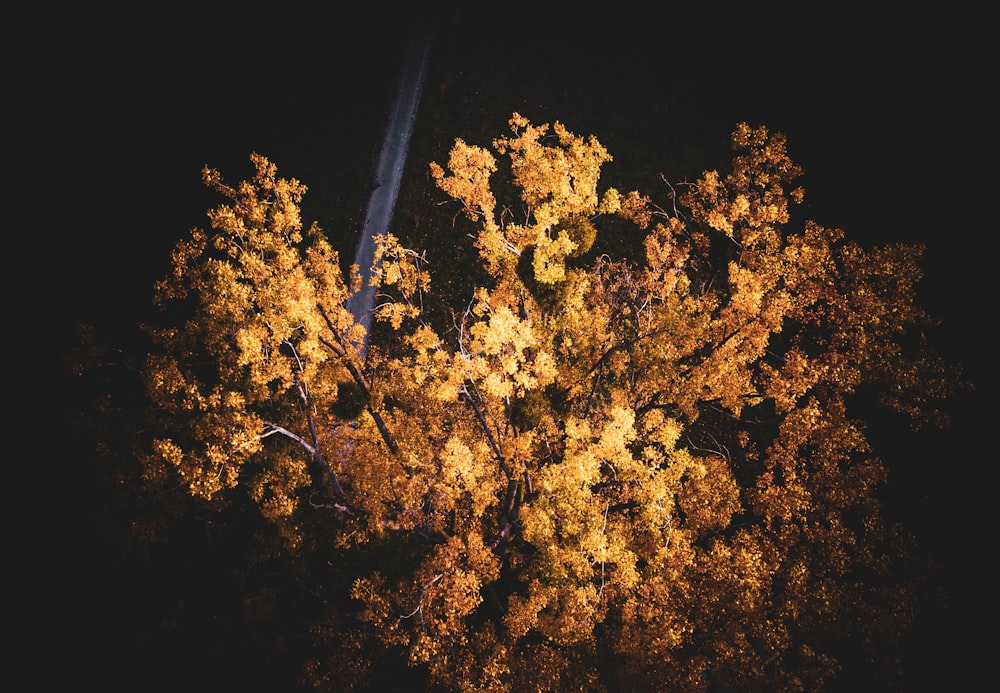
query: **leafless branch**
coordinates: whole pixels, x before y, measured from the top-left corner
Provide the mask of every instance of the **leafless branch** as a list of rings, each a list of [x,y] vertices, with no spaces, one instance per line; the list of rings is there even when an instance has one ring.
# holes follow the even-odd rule
[[[423,615],[423,604],[428,590],[433,585],[442,579],[444,575],[443,573],[439,573],[434,577],[422,586],[419,601],[417,606],[414,610],[407,614],[400,616],[398,620],[409,619],[416,615],[419,615],[421,628],[425,630],[425,625]]]

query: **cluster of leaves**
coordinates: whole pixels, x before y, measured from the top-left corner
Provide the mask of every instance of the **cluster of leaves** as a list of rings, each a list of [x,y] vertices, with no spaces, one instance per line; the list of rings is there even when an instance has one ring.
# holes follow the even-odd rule
[[[934,405],[953,390],[956,375],[924,344],[932,319],[914,302],[922,248],[903,245],[865,249],[812,222],[793,232],[788,209],[804,196],[781,134],[741,124],[734,130],[732,171],[708,171],[661,206],[639,192],[599,191],[600,169],[612,157],[597,140],[513,114],[510,133],[484,148],[456,140],[446,166],[430,164],[436,186],[459,204],[488,278],[446,327],[426,318],[434,296],[425,257],[389,235],[380,236],[372,281],[379,287],[375,316],[387,329],[371,344],[344,304],[359,289],[358,268],[344,281],[338,256],[315,224],[305,230],[298,211],[305,187],[256,154],[254,178],[230,188],[216,171],[205,169],[204,182],[229,200],[210,212],[211,233],[198,229],[176,246],[172,274],[156,286],[160,302],[189,310],[186,321],[149,330],[156,346],[144,369],[156,438],[142,459],[148,484],[180,483],[206,504],[244,497],[278,530],[283,555],[323,554],[334,577],[311,576],[336,606],[315,616],[315,652],[303,675],[313,685],[347,690],[367,685],[383,653],[401,653],[434,684],[455,690],[595,690],[647,684],[670,690],[743,689],[816,690],[838,677],[846,644],[863,642],[892,676],[900,636],[914,615],[914,587],[896,572],[906,561],[906,537],[886,522],[877,495],[887,475],[852,408],[852,397],[869,389],[916,425],[944,422]],[[633,224],[645,234],[644,259],[612,258],[591,252],[604,220]],[[498,189],[517,189],[520,199],[499,201]]]

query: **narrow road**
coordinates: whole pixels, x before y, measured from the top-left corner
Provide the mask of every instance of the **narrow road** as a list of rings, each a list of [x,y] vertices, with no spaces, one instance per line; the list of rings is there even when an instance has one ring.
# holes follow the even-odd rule
[[[405,54],[396,95],[390,113],[376,167],[372,189],[366,208],[353,260],[360,268],[363,281],[360,292],[347,301],[346,306],[367,331],[362,351],[362,358],[367,350],[376,290],[369,285],[374,255],[374,236],[389,232],[398,195],[412,131],[419,105],[429,61],[431,42],[431,34],[425,31],[415,31],[411,36]]]

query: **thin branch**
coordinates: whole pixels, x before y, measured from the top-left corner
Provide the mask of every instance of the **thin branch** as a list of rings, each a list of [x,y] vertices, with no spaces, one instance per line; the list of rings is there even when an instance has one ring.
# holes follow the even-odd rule
[[[466,383],[463,383],[461,391],[467,401],[472,407],[481,426],[496,457],[501,468],[509,480],[513,477],[512,472],[506,462],[498,445],[480,408],[469,391]]]
[[[383,440],[393,455],[398,454],[399,450],[398,445],[381,416],[371,403],[371,393],[362,375],[357,367],[349,357],[346,348],[343,344],[342,337],[325,310],[322,305],[317,304],[317,308],[323,317],[332,333],[340,344],[335,345],[320,334],[319,340],[338,356],[342,358],[345,365],[355,382],[361,390],[367,402],[366,409],[374,420]]]
[[[260,437],[264,438],[277,433],[289,438],[293,440],[303,447],[310,455],[315,455],[317,451],[314,447],[298,435],[279,425],[271,422],[264,422],[265,430]]]
[[[335,498],[344,506],[346,512],[352,516],[358,516],[358,512],[351,508],[345,492],[340,484],[336,474],[320,451],[315,447],[296,434],[281,426],[272,422],[264,422],[265,431],[261,434],[261,438],[277,433],[297,442],[300,446],[308,452],[313,460],[326,474],[331,484]]]
[[[602,599],[603,591],[605,584],[606,575],[605,572],[605,561],[603,558],[600,562],[601,566],[601,581],[598,596],[598,600]],[[603,521],[601,533],[602,537],[606,534],[607,518],[610,504],[607,502],[603,514]]]
[[[408,614],[399,617],[399,621],[413,617],[415,615],[419,615],[422,629],[426,629],[423,616],[423,603],[427,592],[430,587],[442,579],[445,574],[440,573],[422,586],[421,592],[418,604],[416,608]]]
[[[683,218],[683,217],[677,207],[678,194],[676,190],[663,173],[659,174],[661,179],[670,189],[671,193],[669,197],[671,200],[674,216],[678,218]],[[665,213],[663,209],[657,205],[653,205],[666,217],[670,216]]]
[[[726,446],[722,445],[709,432],[709,436],[719,449],[715,449],[703,448],[694,444],[689,435],[687,438],[688,442],[692,450],[711,454],[726,460],[727,462],[731,462],[730,454]]]

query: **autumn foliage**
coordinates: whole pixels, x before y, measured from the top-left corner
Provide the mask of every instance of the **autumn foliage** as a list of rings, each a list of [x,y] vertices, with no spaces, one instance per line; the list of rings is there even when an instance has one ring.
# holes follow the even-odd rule
[[[330,607],[313,615],[312,650],[304,655],[303,682],[331,690],[362,689],[391,657],[403,660],[431,684],[450,690],[818,690],[838,679],[848,649],[859,648],[893,676],[900,637],[914,616],[914,593],[905,576],[906,535],[887,521],[878,498],[888,472],[868,440],[856,401],[871,397],[919,425],[944,422],[935,405],[953,388],[954,375],[924,344],[932,320],[915,302],[922,247],[905,245],[865,248],[792,213],[804,195],[782,134],[741,124],[734,131],[732,171],[710,171],[658,198],[599,187],[601,168],[612,156],[594,137],[578,137],[561,124],[537,125],[514,113],[509,133],[484,148],[456,140],[445,165],[430,164],[434,183],[462,212],[456,223],[473,235],[488,281],[451,303],[451,322],[431,319],[433,257],[387,233],[380,238],[373,276],[378,292],[372,343],[344,304],[361,285],[357,268],[345,280],[340,259],[316,224],[305,228],[298,209],[306,186],[279,177],[274,163],[253,154],[254,177],[233,187],[208,168],[203,180],[225,200],[209,213],[210,231],[196,229],[174,249],[171,274],[157,284],[157,299],[174,319],[149,330],[156,344],[143,370],[155,436],[142,458],[146,484],[181,484],[199,503],[252,504],[276,531],[272,555],[327,557],[309,577]],[[613,258],[592,249],[610,219],[643,232],[645,257]]]

